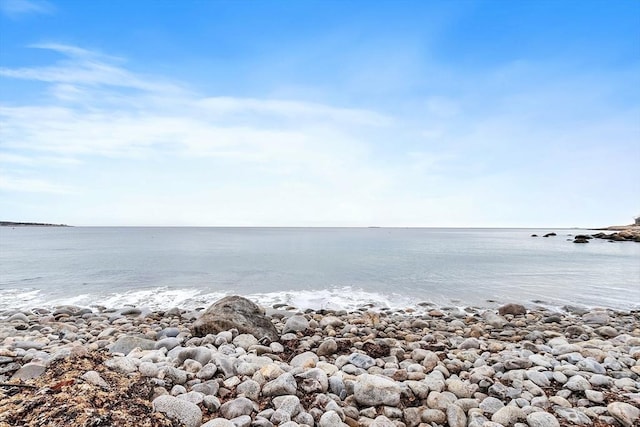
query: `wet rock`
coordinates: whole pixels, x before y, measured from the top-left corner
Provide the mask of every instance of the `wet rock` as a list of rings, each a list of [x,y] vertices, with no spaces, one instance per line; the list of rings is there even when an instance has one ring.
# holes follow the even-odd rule
[[[490,311],[486,311],[483,315],[484,318],[487,324],[494,328],[501,328],[505,326],[508,322],[502,317]]]
[[[265,316],[265,312],[263,308],[245,298],[238,296],[228,296],[211,305],[193,325],[192,330],[193,335],[201,337],[232,329],[236,329],[241,333],[246,333],[252,335],[259,340],[265,337],[272,341],[277,341],[279,338],[278,332],[270,319]]]
[[[516,316],[521,315],[525,315],[527,311],[524,306],[519,304],[509,303],[498,308],[498,313],[500,316],[511,315]]]
[[[600,311],[594,311],[586,313],[582,316],[583,321],[588,324],[603,325],[607,325],[611,320],[610,316],[606,312]]]

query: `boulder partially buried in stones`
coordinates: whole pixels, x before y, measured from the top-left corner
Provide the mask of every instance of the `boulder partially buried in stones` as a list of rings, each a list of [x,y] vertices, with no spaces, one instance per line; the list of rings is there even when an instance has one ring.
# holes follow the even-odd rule
[[[277,341],[279,338],[277,330],[269,318],[266,317],[264,309],[251,301],[240,296],[227,296],[210,306],[193,325],[192,330],[192,335],[202,337],[208,334],[214,334],[236,328],[240,334],[251,334],[259,340],[266,338],[271,341]]]
[[[511,303],[501,306],[498,310],[498,312],[500,316],[511,315],[525,315],[526,313],[526,309],[523,305]]]

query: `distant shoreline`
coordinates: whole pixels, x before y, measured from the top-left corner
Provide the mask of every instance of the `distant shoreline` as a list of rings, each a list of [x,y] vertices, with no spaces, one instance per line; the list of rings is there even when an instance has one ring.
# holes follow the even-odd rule
[[[633,224],[629,224],[631,225],[610,226],[601,228],[595,228],[592,230],[601,230],[620,231],[627,231],[625,230],[636,231],[636,230],[640,231],[640,226]]]
[[[63,224],[36,223],[28,222],[18,222],[4,221],[0,221],[0,226],[17,227],[70,227],[69,225]]]

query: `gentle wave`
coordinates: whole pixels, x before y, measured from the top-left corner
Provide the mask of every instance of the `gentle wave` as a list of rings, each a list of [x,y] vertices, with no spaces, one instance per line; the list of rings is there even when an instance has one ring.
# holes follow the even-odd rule
[[[0,298],[0,311],[13,310],[24,310],[34,308],[50,308],[66,305],[72,305],[84,307],[99,306],[109,308],[121,308],[125,306],[147,307],[153,310],[165,310],[175,307],[190,309],[205,307],[225,296],[236,294],[238,292],[205,292],[195,289],[175,289],[163,287],[129,291],[121,293],[112,293],[103,295],[83,294],[53,299],[40,290],[4,289]],[[400,309],[433,306],[429,303],[418,305],[419,301],[406,296],[395,294],[386,295],[346,286],[315,290],[294,290],[266,293],[257,293],[242,295],[265,307],[272,307],[276,305],[286,305],[300,310],[313,309],[343,310],[352,311],[363,307],[377,309]]]
[[[537,307],[558,311],[567,305],[578,306],[588,308],[612,306],[613,301],[603,296],[601,305],[583,304],[561,299],[550,300],[542,295],[530,294],[530,298],[525,301],[510,299],[488,299],[479,304],[472,304],[467,301],[447,299],[436,295],[428,300],[421,300],[414,297],[395,293],[386,294],[368,291],[352,286],[336,286],[331,288],[311,290],[291,290],[274,292],[241,294],[245,297],[265,307],[288,307],[300,310],[340,310],[353,311],[361,309],[382,310],[409,310],[418,314],[423,313],[434,308],[444,308],[459,310],[472,306],[479,308],[495,308],[507,302],[520,302],[531,308]],[[71,296],[54,298],[39,289],[4,289],[0,295],[0,312],[7,312],[37,308],[52,309],[56,307],[68,305],[83,307],[100,307],[117,309],[129,306],[144,307],[153,310],[166,310],[176,307],[193,310],[205,308],[216,301],[226,296],[240,294],[234,290],[209,292],[191,288],[182,289],[165,287],[156,287],[147,289],[103,294],[92,294],[88,293]],[[623,311],[640,309],[640,304],[634,304]]]
[[[439,307],[462,306],[491,307],[508,302],[559,307],[564,305],[599,306],[624,310],[640,309],[640,245],[595,241],[583,247],[561,239],[531,239],[530,233],[542,234],[540,230],[352,229],[266,229],[106,228],[79,227],[66,229],[38,229],[2,230],[0,241],[0,309],[9,310],[72,304],[83,306],[101,305],[115,308],[132,304],[160,310],[175,306],[190,308],[205,307],[224,295],[237,294],[248,296],[266,306],[284,304],[303,309],[353,309],[368,305],[381,308],[423,307],[418,304],[426,301]]]

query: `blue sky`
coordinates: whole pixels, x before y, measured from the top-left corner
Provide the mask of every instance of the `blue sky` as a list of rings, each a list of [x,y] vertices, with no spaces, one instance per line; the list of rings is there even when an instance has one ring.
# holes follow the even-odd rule
[[[640,209],[640,3],[635,1],[202,1],[89,1],[0,0],[0,220],[70,223],[75,225],[454,226],[598,226],[630,222]]]

